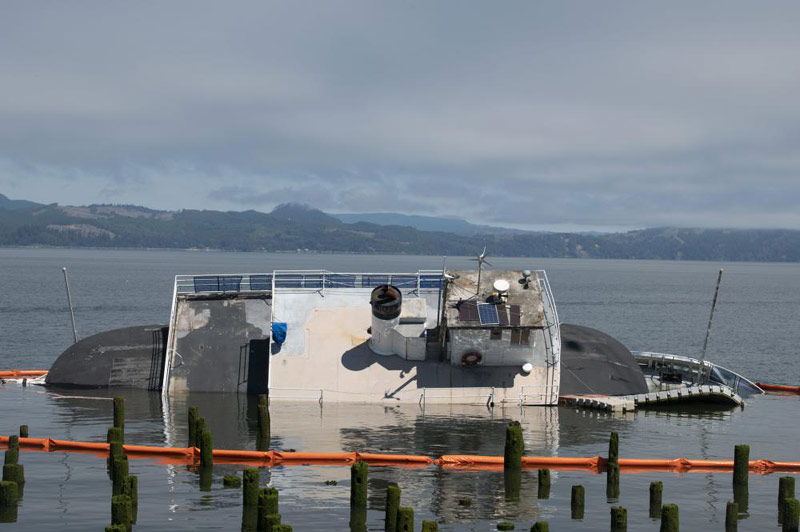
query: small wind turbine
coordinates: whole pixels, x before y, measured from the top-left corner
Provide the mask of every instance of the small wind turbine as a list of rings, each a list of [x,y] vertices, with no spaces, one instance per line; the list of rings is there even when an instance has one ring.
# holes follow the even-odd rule
[[[477,290],[476,295],[480,295],[480,288],[482,269],[483,265],[486,264],[489,266],[493,265],[486,260],[487,253],[486,252],[486,248],[485,246],[480,254],[476,253],[476,258],[470,259],[478,262],[478,269]]]

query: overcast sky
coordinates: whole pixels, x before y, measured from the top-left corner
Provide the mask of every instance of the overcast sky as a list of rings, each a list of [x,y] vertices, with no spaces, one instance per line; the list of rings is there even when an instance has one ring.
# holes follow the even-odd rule
[[[12,198],[66,204],[131,203],[164,209],[269,210],[280,202],[301,201],[330,212],[393,212],[460,216],[475,222],[549,229],[621,229],[656,226],[800,228],[800,2],[706,1],[677,2],[600,1],[444,2],[265,2],[103,2],[6,2],[0,15],[0,192]]]

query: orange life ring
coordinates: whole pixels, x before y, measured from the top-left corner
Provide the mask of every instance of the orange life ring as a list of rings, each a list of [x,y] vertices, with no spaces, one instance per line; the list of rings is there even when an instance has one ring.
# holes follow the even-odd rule
[[[476,365],[480,363],[482,359],[482,354],[478,352],[472,351],[474,352],[469,352],[462,355],[461,360],[461,366],[471,366]]]

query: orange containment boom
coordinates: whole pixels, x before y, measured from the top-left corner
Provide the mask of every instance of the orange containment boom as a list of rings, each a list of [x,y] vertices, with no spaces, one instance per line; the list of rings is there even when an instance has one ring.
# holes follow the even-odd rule
[[[767,393],[794,394],[800,394],[800,386],[783,385],[763,383],[758,382],[755,384]]]
[[[493,471],[503,470],[503,456],[445,455],[434,460],[428,456],[349,452],[323,453],[268,451],[226,450],[215,449],[213,453],[214,461],[221,464],[258,465],[270,467],[292,465],[347,466],[361,460],[373,465],[407,468],[426,468],[434,464],[446,469]],[[682,473],[705,472],[727,472],[733,469],[733,460],[711,460],[678,458],[665,459],[619,458],[620,470],[627,473],[640,473],[658,471],[666,471]],[[19,438],[20,449],[26,450],[52,452],[56,451],[88,453],[100,457],[107,457],[110,444],[98,442],[83,442],[42,438]],[[180,448],[134,445],[123,445],[127,455],[133,459],[158,458],[160,463],[194,465],[199,462],[200,450],[195,447]],[[527,456],[522,459],[524,468],[530,469],[546,467],[557,470],[599,472],[605,469],[606,459],[599,456],[589,457],[547,457]],[[800,473],[800,462],[778,462],[762,459],[749,462],[750,472],[760,474],[767,474],[779,472]],[[0,436],[0,447],[7,447],[9,437]]]
[[[32,378],[39,377],[47,374],[49,370],[24,370],[14,369],[9,371],[0,371],[0,378],[7,379]]]

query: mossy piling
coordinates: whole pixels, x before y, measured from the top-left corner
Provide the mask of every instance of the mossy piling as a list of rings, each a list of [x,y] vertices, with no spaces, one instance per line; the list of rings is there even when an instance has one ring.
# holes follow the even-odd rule
[[[538,486],[537,495],[538,499],[549,499],[550,495],[551,481],[550,469],[538,469]]]
[[[571,519],[584,519],[585,503],[585,488],[581,485],[574,485],[571,489]]]
[[[660,532],[679,532],[679,510],[677,504],[666,504],[662,506]]]

